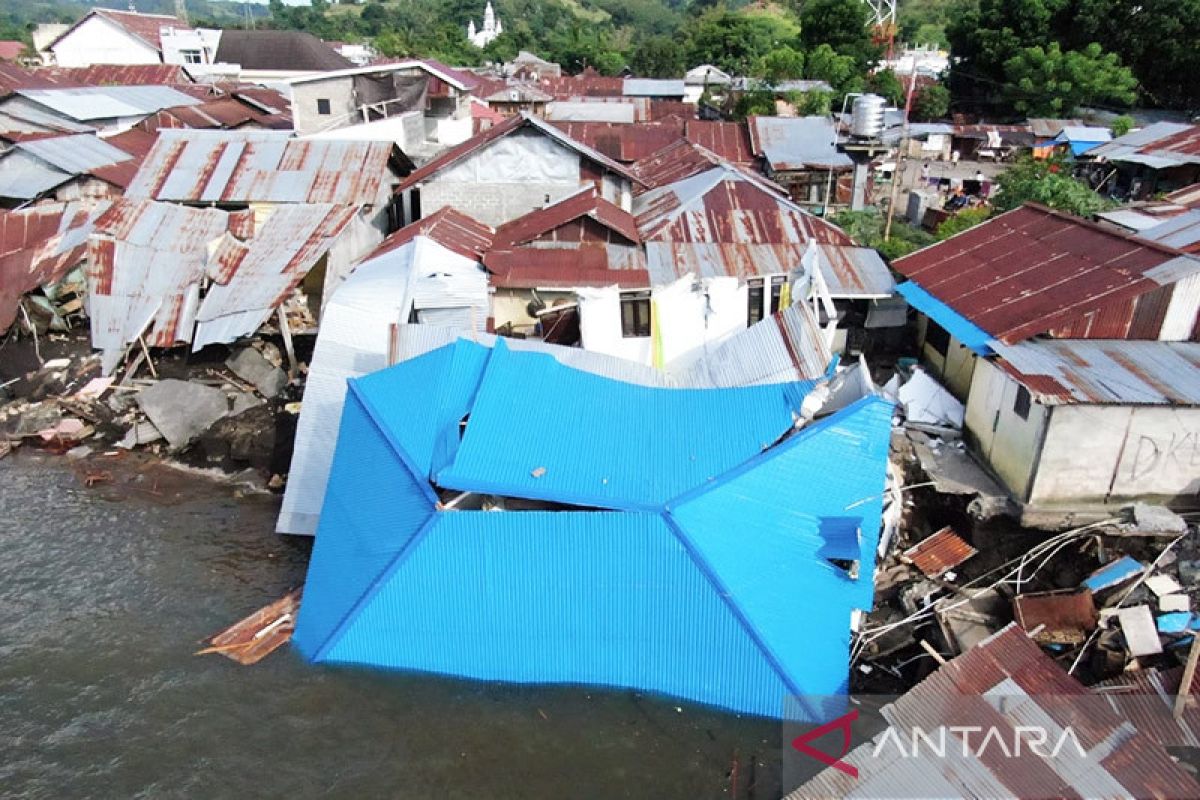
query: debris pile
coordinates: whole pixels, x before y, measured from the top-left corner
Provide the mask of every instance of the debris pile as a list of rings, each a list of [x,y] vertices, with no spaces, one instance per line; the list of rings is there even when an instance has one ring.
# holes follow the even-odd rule
[[[1193,523],[1165,508],[1140,504],[1125,508],[1118,517],[1055,534],[975,525],[971,542],[948,526],[888,554],[879,572],[877,604],[857,633],[854,649],[855,679],[862,688],[890,691],[909,687],[945,660],[968,651],[1014,621],[1070,674],[1087,684],[1150,668],[1169,669],[1182,663],[1200,625],[1195,599],[1200,596],[1200,538]],[[921,525],[910,516],[901,530],[911,536]]]
[[[143,448],[156,455],[175,457],[194,466],[219,466],[226,469],[254,468],[275,488],[282,488],[283,479],[274,468],[288,457],[292,425],[279,426],[279,417],[295,416],[296,403],[290,402],[301,390],[284,369],[279,349],[269,342],[260,340],[234,348],[224,363],[163,358],[157,366],[141,351],[123,369],[113,376],[101,376],[101,356],[79,353],[45,361],[40,367],[6,382],[0,401],[0,458],[19,446],[31,445],[80,458],[107,451]]]

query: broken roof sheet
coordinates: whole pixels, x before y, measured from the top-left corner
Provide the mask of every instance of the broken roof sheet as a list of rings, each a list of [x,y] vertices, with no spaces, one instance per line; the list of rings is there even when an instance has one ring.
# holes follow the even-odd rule
[[[1142,720],[1123,714],[1100,698],[1094,698],[1013,624],[946,664],[901,697],[881,710],[892,734],[904,743],[915,742],[918,731],[933,740],[966,724],[981,732],[995,729],[1003,740],[1022,726],[1036,726],[1052,743],[1070,726],[1078,745],[1050,746],[1036,756],[1016,758],[954,743],[944,758],[927,749],[883,746],[886,731],[859,745],[838,760],[852,772],[828,768],[787,796],[788,800],[812,798],[947,797],[1084,797],[1179,798],[1200,796],[1200,786],[1142,726]]]
[[[921,572],[930,577],[937,578],[973,557],[978,551],[957,535],[951,527],[947,526],[927,537],[902,553],[901,559],[916,566]]]
[[[1063,339],[1059,340],[1032,340],[1013,345],[995,344],[995,349],[1000,358],[999,365],[1020,382],[1043,404],[1200,405],[1200,342],[1177,342]]]
[[[389,166],[395,145],[389,142],[369,142],[292,139],[289,132],[251,130],[203,131],[185,130],[160,130],[158,140],[125,193],[127,197],[188,202],[244,203],[251,202],[296,203],[330,203],[340,205],[370,205],[379,202],[393,173]]]
[[[484,348],[460,341],[351,383],[296,636],[301,651],[309,659],[435,671],[486,679],[619,685],[668,693],[755,714],[779,716],[786,693],[838,694],[845,690],[850,610],[869,601],[873,587],[867,575],[852,577],[828,559],[843,558],[872,563],[879,518],[869,509],[844,510],[882,488],[890,423],[889,404],[870,399],[803,430],[763,455],[751,455],[731,471],[699,480],[694,491],[650,512],[576,511],[499,513],[439,510],[427,476],[454,468],[479,435],[494,436],[482,405],[550,377],[555,386],[584,384],[616,402],[592,420],[631,419],[639,406],[653,416],[665,406],[692,405],[692,413],[720,415],[725,395],[745,390],[653,390],[575,372],[543,354]],[[756,497],[752,513],[762,536],[752,541],[728,537],[728,516],[745,510],[733,497]],[[682,439],[647,439],[683,465],[704,445],[694,434]],[[819,596],[822,609],[811,625],[786,624],[791,614]],[[591,407],[587,393],[555,391],[564,407],[583,403],[576,418]],[[824,463],[845,465],[838,478],[814,479]],[[642,469],[639,457],[613,473],[614,483]],[[561,469],[589,472],[591,463],[575,454]],[[377,516],[367,498],[387,495],[386,519]],[[730,446],[746,430],[715,426]],[[405,633],[418,618],[433,637]],[[716,664],[723,680],[712,680],[712,652],[723,654]],[[508,437],[520,449],[524,431],[519,425]],[[861,539],[840,535],[861,526]],[[459,579],[446,580],[450,560]],[[459,420],[470,414],[460,442]],[[645,581],[647,574],[668,576],[668,580]],[[602,439],[607,424],[591,433]],[[369,474],[355,467],[370,461]]]
[[[90,209],[84,203],[68,203],[51,203],[14,211],[0,211],[0,333],[6,331],[16,317],[18,303],[24,294],[36,288],[59,280],[86,256],[88,235],[95,217],[107,207],[105,202]]]
[[[427,163],[405,178],[396,189],[402,191],[416,185],[444,169],[481,150],[493,142],[524,127],[530,127],[546,135],[556,142],[616,174],[629,178],[634,181],[638,180],[628,169],[605,155],[572,138],[550,123],[522,112],[510,118],[505,122],[487,129]]]
[[[1081,338],[1158,338],[1161,314],[1150,320],[1151,309],[1139,310],[1139,298],[1187,275],[1194,260],[1172,249],[1034,204],[1027,204],[896,261],[892,265],[938,302],[987,335],[1010,344],[1044,333]],[[908,299],[936,320],[935,312],[921,307],[917,298]],[[944,327],[954,323],[938,320]]]
[[[630,243],[639,243],[641,239],[632,215],[602,197],[592,184],[561,200],[543,208],[534,211],[500,226],[496,232],[496,243],[508,245],[524,244],[551,233],[571,222],[585,218],[608,230],[613,234]],[[575,237],[564,241],[580,241],[577,231]]]
[[[796,117],[773,117],[751,116],[748,121],[751,142],[754,153],[763,157],[775,172],[811,169],[849,169],[854,165],[849,156],[837,150],[837,130],[832,120],[824,116]]]
[[[199,100],[168,86],[87,86],[78,87],[35,89],[17,89],[16,94],[61,115],[78,122],[117,118],[142,117],[168,107],[198,104]]]
[[[548,500],[579,505],[635,510],[655,507],[765,449],[788,431],[810,385],[800,383],[731,389],[717,393],[694,390],[659,390],[615,384],[587,374],[565,370],[551,358],[511,358],[507,351],[495,350],[472,410],[470,435],[464,439],[452,464],[434,477],[440,485],[450,488]],[[516,380],[528,396],[574,397],[574,403],[534,404],[524,414],[511,405],[509,394]],[[600,448],[583,440],[596,434],[591,426],[581,427],[569,420],[592,419],[604,429],[625,431]],[[697,437],[698,419],[721,420],[721,436]],[[589,452],[587,461],[579,459],[580,452]]]

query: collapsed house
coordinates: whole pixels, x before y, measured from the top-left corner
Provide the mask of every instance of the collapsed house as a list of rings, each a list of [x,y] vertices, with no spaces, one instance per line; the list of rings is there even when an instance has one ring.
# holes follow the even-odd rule
[[[80,134],[45,137],[16,142],[11,149],[0,155],[0,203],[21,204],[44,198],[51,198],[60,202],[107,199],[119,197],[137,170],[138,161],[132,154],[93,134]]]
[[[89,235],[95,218],[108,206],[104,202],[95,207],[82,203],[46,203],[32,208],[0,212],[0,333],[7,331],[20,314],[40,317],[46,328],[65,329],[63,316],[82,314],[84,291],[82,272],[68,280],[68,276],[86,256]],[[42,292],[29,296],[29,305],[22,310],[22,297],[40,288]],[[56,300],[62,300],[67,306],[61,307]],[[36,328],[35,321],[29,318],[29,324]]]
[[[924,366],[965,403],[965,436],[972,449],[1029,514],[1036,509],[1101,507],[1144,495],[1193,504],[1197,501],[1196,458],[1200,419],[1200,260],[1172,248],[1130,236],[1031,203],[895,262],[894,267],[911,280],[897,289],[919,312],[919,346]]]
[[[571,369],[550,355],[459,341],[351,382],[294,641],[308,660],[446,673],[486,680],[597,684],[661,693],[757,715],[780,717],[785,696],[844,694],[852,613],[870,607],[891,417],[891,404],[872,397],[794,431],[808,383],[790,383],[707,391],[640,386]],[[555,399],[529,406],[530,396]]]

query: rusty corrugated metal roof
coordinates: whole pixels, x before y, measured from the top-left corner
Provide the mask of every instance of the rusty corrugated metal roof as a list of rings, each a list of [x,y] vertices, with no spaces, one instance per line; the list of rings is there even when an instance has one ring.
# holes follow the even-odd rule
[[[263,113],[234,97],[226,97],[195,105],[170,108],[159,111],[152,119],[154,128],[232,129],[245,126],[270,129],[289,130],[293,127],[289,116]]]
[[[250,130],[223,131],[161,130],[157,142],[126,192],[127,198],[196,202],[235,203],[261,202],[284,203],[328,203],[346,205],[372,205],[380,201],[394,173],[390,166],[394,147],[392,143],[293,139],[285,132]]]
[[[38,287],[57,281],[85,257],[87,250],[87,238],[93,220],[107,205],[103,203],[91,209],[81,203],[51,203],[14,211],[0,211],[0,333],[6,331],[16,317],[18,303],[24,294]]]
[[[42,88],[47,88],[57,85],[55,81],[45,76],[34,73],[12,64],[0,63],[0,96],[5,96],[19,89]]]
[[[496,245],[520,245],[546,235],[580,218],[587,218],[615,233],[631,244],[640,243],[641,239],[632,215],[602,197],[592,184],[573,194],[545,208],[536,210],[500,226],[496,232]]]
[[[1185,256],[1175,250],[1035,204],[1027,204],[894,262],[892,267],[966,319],[995,338],[1010,344],[1044,333],[1080,338],[1158,338],[1159,332],[1147,309],[1139,309],[1138,299],[1179,278],[1168,279],[1154,269]]]
[[[753,152],[757,155],[763,157],[773,170],[777,172],[812,169],[828,169],[849,170],[854,165],[849,156],[837,150],[838,133],[832,120],[823,116],[797,117],[766,117],[754,116],[749,118],[748,124]]]
[[[495,249],[486,254],[483,262],[491,275],[490,284],[505,288],[562,288],[606,286],[616,285],[625,288],[650,288],[649,274],[643,269],[610,268],[609,258],[605,248],[597,246],[585,246],[577,248],[539,248]]]
[[[401,247],[420,235],[431,239],[449,250],[465,257],[480,260],[492,246],[495,232],[492,228],[451,207],[447,206],[394,232],[384,239],[363,261],[369,260]]]
[[[1176,763],[1156,736],[1073,680],[1014,623],[943,666],[881,712],[901,742],[914,742],[914,729],[936,739],[938,732],[974,726],[980,731],[972,745],[964,748],[956,738],[947,757],[938,757],[930,748],[899,749],[881,745],[883,733],[853,749],[839,761],[855,770],[854,774],[827,768],[788,796],[788,800],[809,798],[928,797],[1075,797],[1188,798],[1200,796],[1200,785],[1188,771]],[[1015,758],[979,747],[985,731],[996,729],[1002,737],[1010,736],[1016,725],[1040,725],[1050,741],[1058,737],[1053,731],[1069,725],[1080,746],[1089,756],[1085,763],[1073,745],[1055,749],[1053,743],[1033,757]]]
[[[977,550],[959,537],[951,527],[946,526],[902,553],[901,559],[916,566],[923,573],[930,577],[939,577],[977,554]]]
[[[1200,405],[1200,342],[1179,342],[1063,339],[1059,340],[1032,340],[1013,345],[997,344],[998,364],[1017,380],[1026,386],[1039,402],[1046,405],[1082,404],[1153,405]]]
[[[747,124],[742,122],[688,120],[685,125],[685,139],[701,147],[720,158],[733,163],[747,165],[755,162],[755,154],[751,145],[751,137]]]
[[[192,79],[181,65],[169,64],[95,64],[85,67],[40,67],[34,73],[60,85],[93,86],[117,85],[128,86],[162,85],[169,86],[192,83]]]

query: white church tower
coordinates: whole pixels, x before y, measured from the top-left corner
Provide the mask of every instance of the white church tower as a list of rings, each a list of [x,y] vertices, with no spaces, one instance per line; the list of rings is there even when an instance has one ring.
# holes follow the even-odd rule
[[[468,39],[477,47],[483,48],[503,32],[502,23],[496,16],[490,0],[488,0],[484,14],[482,28],[477,31],[473,20],[469,21],[467,32]]]

